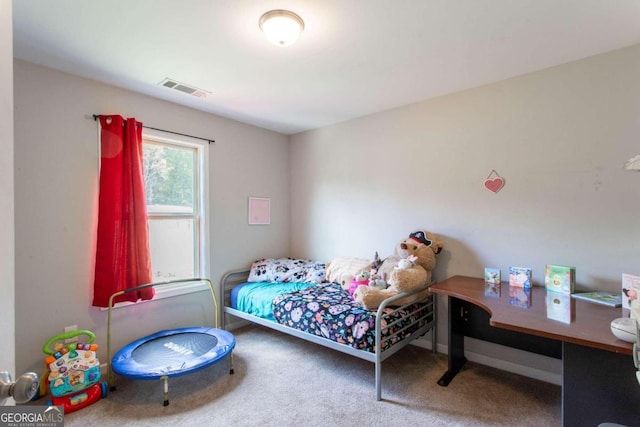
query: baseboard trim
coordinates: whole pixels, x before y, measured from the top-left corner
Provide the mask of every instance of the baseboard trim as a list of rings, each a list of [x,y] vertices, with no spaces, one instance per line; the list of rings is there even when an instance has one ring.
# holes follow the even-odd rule
[[[556,373],[530,367],[530,366],[523,365],[468,351],[465,351],[465,357],[472,362],[517,374],[556,385],[562,385],[562,375]],[[412,345],[431,350],[432,348],[430,338],[419,338]],[[437,353],[448,354],[448,346],[441,344],[437,344]]]
[[[562,376],[563,375],[499,359],[468,351],[465,351],[465,357],[472,362],[521,375],[538,380],[557,385],[562,385]],[[411,344],[425,349],[432,350],[431,339],[430,332],[424,336],[417,339]],[[251,323],[241,319],[234,319],[234,321],[225,324],[226,330],[233,330]],[[437,353],[448,354],[448,345],[437,344]]]
[[[465,352],[465,355],[469,361],[503,370],[556,385],[562,385],[562,375],[558,374],[503,360],[485,356],[477,353],[469,352]]]
[[[243,319],[237,319],[235,318],[231,321],[227,321],[224,326],[224,328],[228,331],[232,331],[251,324],[253,323]]]

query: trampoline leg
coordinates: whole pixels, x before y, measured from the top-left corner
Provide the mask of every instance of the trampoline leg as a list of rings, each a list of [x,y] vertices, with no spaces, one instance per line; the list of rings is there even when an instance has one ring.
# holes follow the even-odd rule
[[[234,374],[233,359],[233,354],[232,351],[229,355],[229,361],[230,369],[229,373],[232,374]]]
[[[116,374],[112,371],[110,362],[107,366],[107,382],[111,391],[115,391],[116,389],[116,385],[117,379]]]
[[[162,376],[161,379],[163,380],[164,384],[163,383],[164,389],[164,399],[163,406],[167,406],[169,405],[168,392],[168,376]]]
[[[110,391],[116,391],[117,383],[115,376],[116,375],[112,373],[108,380]]]

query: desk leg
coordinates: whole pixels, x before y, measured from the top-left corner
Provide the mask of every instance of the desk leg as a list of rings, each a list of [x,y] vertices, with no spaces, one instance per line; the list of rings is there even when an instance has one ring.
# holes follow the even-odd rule
[[[438,381],[438,385],[443,386],[447,386],[461,369],[467,360],[464,355],[464,350],[463,317],[461,313],[462,306],[457,298],[449,296],[448,299],[448,369]]]

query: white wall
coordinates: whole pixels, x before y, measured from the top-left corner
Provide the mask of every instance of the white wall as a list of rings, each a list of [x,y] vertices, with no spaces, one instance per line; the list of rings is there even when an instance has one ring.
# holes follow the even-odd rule
[[[482,277],[484,267],[500,267],[505,275],[509,266],[532,266],[535,283],[541,284],[546,263],[576,265],[578,288],[620,291],[621,272],[640,274],[640,173],[622,170],[626,160],[640,153],[640,44],[636,46],[467,91],[427,101],[293,136],[291,147],[291,243],[293,255],[328,260],[339,255],[370,257],[378,250],[381,256],[389,255],[396,243],[416,228],[426,228],[443,238],[446,250],[439,258],[434,277],[442,279],[458,274]],[[507,182],[497,195],[486,190],[482,184],[494,168]],[[439,323],[439,341],[446,345],[446,320]],[[491,350],[481,344],[467,348],[487,355]],[[504,348],[496,350],[498,356],[505,354]],[[442,303],[440,313],[447,313]]]
[[[639,273],[640,229],[637,219],[639,174],[622,170],[623,162],[640,152],[640,84],[635,74],[640,67],[640,45],[630,48],[491,85],[296,135],[290,138],[274,133],[19,61],[15,61],[15,216],[16,348],[18,372],[42,368],[40,349],[46,340],[71,324],[96,331],[104,356],[106,313],[90,307],[97,182],[97,127],[84,117],[93,113],[115,113],[135,117],[149,125],[214,138],[217,142],[211,149],[211,277],[217,281],[226,270],[247,265],[257,257],[289,255],[327,260],[341,254],[371,257],[376,250],[387,256],[397,242],[415,228],[425,228],[439,234],[447,246],[435,269],[438,280],[457,274],[480,276],[485,265],[506,269],[511,265],[532,266],[535,282],[540,283],[545,263],[575,264],[579,287],[618,290],[621,272]],[[115,310],[114,343],[116,347],[159,328],[209,322],[209,303],[198,294]],[[529,361],[528,356],[501,347],[472,342],[468,348],[480,354],[552,371],[545,360]],[[249,195],[272,197],[272,225],[246,226],[246,200]],[[481,184],[494,168],[508,181],[499,194],[488,193]],[[440,344],[446,345],[446,322],[439,322]],[[1,169],[3,191],[13,175]],[[1,266],[0,272],[12,278],[11,266]],[[0,87],[0,100],[10,93]]]
[[[216,143],[210,146],[210,210],[211,278],[216,282],[230,269],[249,266],[252,261],[263,256],[285,256],[289,254],[289,211],[288,136],[258,128],[16,60],[15,69],[16,289],[16,349],[18,370],[43,369],[41,348],[48,339],[62,332],[65,326],[76,324],[81,328],[94,331],[101,346],[101,361],[106,362],[106,312],[91,307],[93,275],[98,175],[97,124],[87,116],[93,114],[120,114],[126,117],[135,117],[146,125],[215,139]],[[113,337],[114,349],[152,332],[171,327],[212,324],[212,303],[205,292],[114,310]],[[271,197],[272,219],[270,226],[247,226],[247,200],[248,196]]]
[[[0,292],[2,296],[0,300],[0,344],[4,350],[0,352],[0,371],[9,371],[15,379],[15,337],[14,320],[15,270],[14,229],[14,166],[13,161],[14,143],[13,120],[13,77],[12,60],[13,56],[12,43],[12,4],[10,0],[0,0],[0,153],[0,200],[4,200],[0,205]]]

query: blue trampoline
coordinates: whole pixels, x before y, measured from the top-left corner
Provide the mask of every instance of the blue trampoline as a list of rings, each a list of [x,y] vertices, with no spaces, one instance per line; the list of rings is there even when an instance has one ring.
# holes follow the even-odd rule
[[[233,374],[232,351],[235,346],[235,337],[230,333],[221,329],[206,327],[190,327],[161,331],[132,342],[121,349],[111,359],[110,354],[110,335],[111,313],[114,298],[125,293],[139,290],[146,287],[173,284],[180,282],[205,281],[209,284],[214,302],[216,323],[217,323],[217,303],[211,281],[207,279],[194,279],[165,282],[143,285],[113,294],[110,299],[109,304],[108,337],[109,383],[115,390],[115,374],[128,378],[139,380],[156,380],[160,379],[164,381],[164,406],[169,405],[168,392],[168,378],[189,374],[205,368],[227,357],[230,364],[230,374]]]

